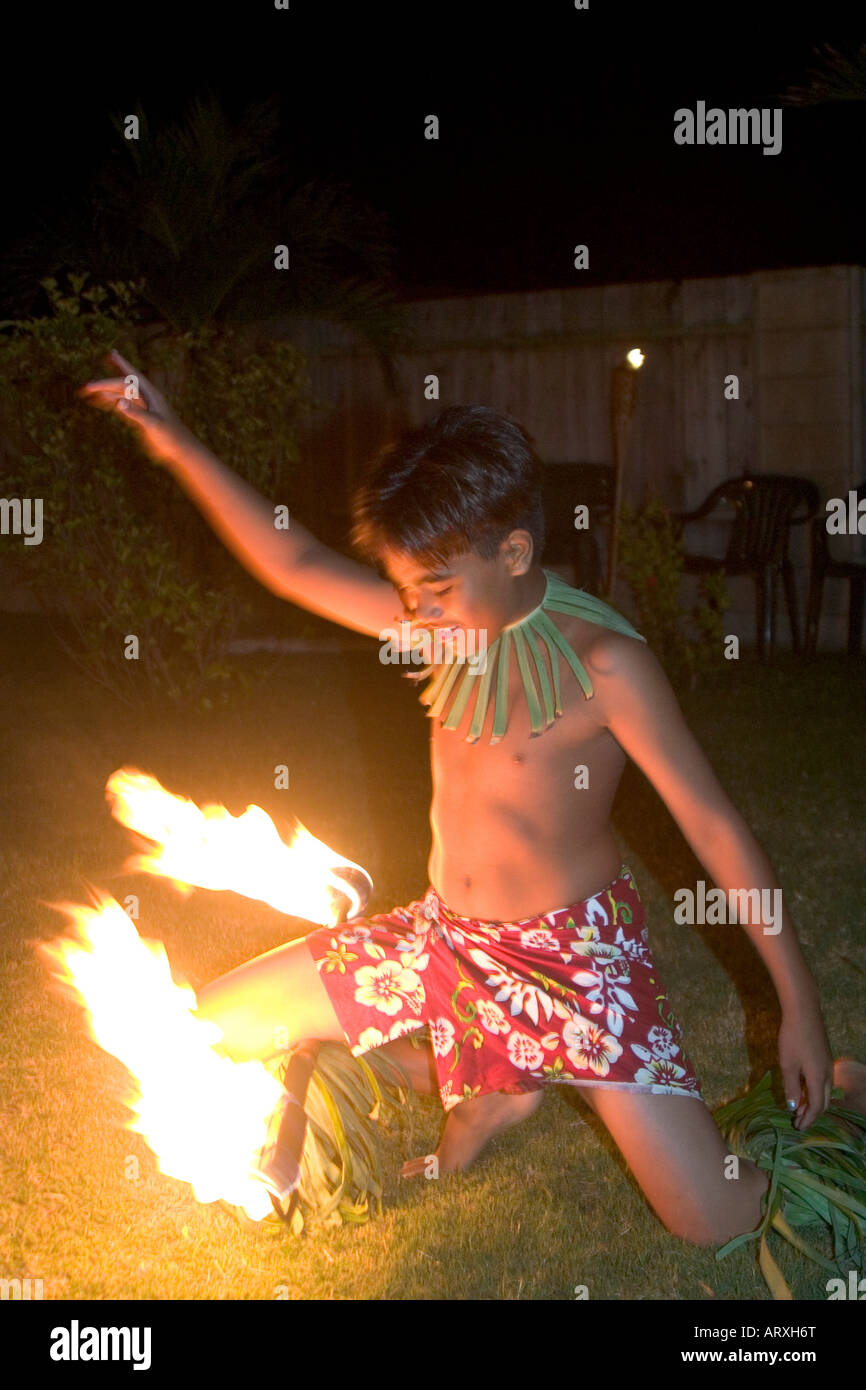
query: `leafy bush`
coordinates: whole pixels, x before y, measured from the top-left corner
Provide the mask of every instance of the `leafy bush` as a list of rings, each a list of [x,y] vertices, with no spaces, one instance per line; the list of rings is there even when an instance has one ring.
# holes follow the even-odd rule
[[[0,547],[46,611],[64,619],[58,637],[74,660],[96,680],[131,707],[161,699],[208,709],[247,681],[243,666],[222,659],[221,650],[234,633],[244,610],[242,574],[169,474],[146,459],[124,422],[90,407],[75,394],[89,378],[116,374],[104,366],[105,353],[114,347],[158,382],[187,426],[230,467],[265,494],[284,502],[283,480],[298,462],[297,422],[312,407],[303,356],[291,343],[270,342],[250,352],[248,337],[237,329],[210,327],[180,334],[135,323],[137,285],[117,282],[85,289],[86,275],[74,275],[65,293],[54,279],[43,281],[51,306],[51,316],[0,324],[0,408],[4,452],[3,495],[43,499],[44,537],[40,545],[24,545],[20,537],[1,537]],[[139,659],[125,659],[127,636],[138,637]]]
[[[644,507],[637,509],[624,505],[620,515],[619,567],[631,590],[637,610],[636,625],[658,657],[672,683],[693,688],[701,676],[718,668],[724,641],[723,613],[730,603],[723,569],[699,577],[699,600],[689,613],[683,609],[681,598],[684,552],[680,531],[674,519],[655,495]],[[689,618],[694,627],[688,631]]]

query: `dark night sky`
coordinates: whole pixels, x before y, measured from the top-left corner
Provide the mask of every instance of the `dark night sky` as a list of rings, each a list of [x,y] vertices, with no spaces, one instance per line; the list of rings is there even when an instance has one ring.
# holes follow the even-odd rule
[[[777,106],[784,87],[804,81],[818,43],[852,48],[866,36],[866,24],[849,5],[624,5],[591,0],[588,12],[575,12],[572,0],[536,0],[536,4],[338,4],[293,0],[287,13],[269,5],[107,8],[99,20],[64,10],[47,22],[34,8],[33,33],[8,47],[7,66],[39,69],[25,89],[3,91],[8,238],[27,229],[35,208],[48,215],[81,190],[115,138],[107,117],[142,102],[151,119],[178,114],[194,91],[214,90],[232,112],[273,91],[281,97],[281,145],[293,173],[336,175],[390,216],[399,250],[396,272],[401,295],[465,294],[733,272],[783,265],[866,261],[863,161],[866,101],[783,111],[783,151],[772,157],[753,147],[684,148],[673,144],[673,111],[680,106]],[[590,247],[590,271],[574,271],[570,248],[579,241]],[[442,120],[438,144],[422,139],[423,118],[432,111]]]

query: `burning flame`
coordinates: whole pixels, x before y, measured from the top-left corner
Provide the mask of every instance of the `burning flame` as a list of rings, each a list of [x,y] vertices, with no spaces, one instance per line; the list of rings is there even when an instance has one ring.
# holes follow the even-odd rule
[[[265,1141],[268,1121],[283,1094],[280,1082],[258,1061],[235,1062],[213,1050],[223,1034],[216,1024],[195,1018],[196,998],[189,986],[174,983],[162,943],[142,940],[126,912],[113,898],[98,893],[96,909],[72,904],[55,905],[73,921],[73,936],[37,947],[58,980],[75,991],[86,1012],[92,1038],[106,1051],[117,1057],[137,1081],[137,1091],[126,1103],[136,1116],[127,1127],[142,1134],[157,1158],[160,1172],[191,1184],[197,1200],[206,1203],[221,1199],[244,1209],[252,1220],[260,1220],[272,1210],[267,1190],[249,1172]]]
[[[125,867],[171,878],[181,888],[191,885],[218,890],[229,890],[267,903],[278,911],[329,926],[335,924],[341,913],[334,896],[342,895],[350,900],[347,920],[358,914],[364,903],[358,887],[372,886],[365,871],[314,837],[298,822],[290,845],[282,841],[271,818],[259,806],[251,805],[237,818],[220,805],[197,806],[190,800],[171,794],[154,778],[135,769],[121,769],[110,776],[106,788],[113,816],[122,824],[157,844],[159,849],[133,857]]]
[[[260,1061],[236,1062],[214,1050],[223,1036],[217,1024],[195,1017],[196,997],[190,988],[173,980],[163,944],[141,938],[127,913],[108,895],[94,893],[95,908],[71,904],[55,905],[72,921],[73,935],[37,947],[54,975],[83,1007],[93,1040],[123,1063],[137,1085],[127,1104],[135,1116],[127,1127],[142,1134],[164,1174],[189,1183],[199,1202],[225,1200],[259,1221],[272,1210],[267,1188],[250,1173],[268,1137],[268,1125],[283,1095],[283,1087]],[[289,846],[280,837],[272,820],[260,807],[250,806],[237,818],[217,804],[202,807],[168,792],[153,778],[132,768],[114,772],[105,789],[115,818],[157,846],[126,865],[169,878],[184,889],[191,885],[235,892],[264,901],[282,912],[332,926],[341,916],[339,897],[349,901],[349,916],[358,914],[373,886],[366,872],[311,835],[300,823]]]

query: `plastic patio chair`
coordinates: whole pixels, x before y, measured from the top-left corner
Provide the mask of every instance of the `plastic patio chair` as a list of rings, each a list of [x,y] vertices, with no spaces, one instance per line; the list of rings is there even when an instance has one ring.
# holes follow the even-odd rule
[[[759,657],[763,661],[775,648],[775,625],[778,577],[783,581],[794,654],[801,650],[794,576],[789,554],[789,534],[791,526],[810,522],[817,512],[820,496],[818,486],[809,479],[781,474],[748,474],[719,483],[696,510],[673,514],[681,525],[706,518],[722,504],[734,507],[725,557],[719,558],[686,553],[683,569],[689,573],[706,573],[720,568],[729,576],[750,575],[756,586],[756,631]]]
[[[811,571],[806,626],[806,654],[813,657],[816,650],[821,616],[824,582],[826,578],[840,578],[849,580],[849,600],[847,654],[852,657],[859,654],[861,645],[866,585],[866,564],[862,561],[833,559],[830,549],[825,516],[816,516],[811,523]],[[855,488],[858,504],[866,495],[866,478]]]
[[[547,463],[544,468],[543,495],[547,535],[542,562],[548,564],[568,564],[573,568],[575,586],[599,594],[604,586],[613,504],[615,473],[610,464],[573,462]],[[575,529],[575,507],[581,503],[589,508],[589,529]]]

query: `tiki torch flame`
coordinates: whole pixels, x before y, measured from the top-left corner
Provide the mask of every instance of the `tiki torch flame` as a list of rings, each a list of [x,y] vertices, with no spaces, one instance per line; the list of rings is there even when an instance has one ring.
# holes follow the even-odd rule
[[[350,919],[362,911],[373,887],[367,871],[341,856],[311,834],[298,822],[289,845],[282,840],[271,818],[259,806],[251,805],[237,818],[221,805],[197,805],[164,789],[156,779],[137,770],[124,768],[113,773],[105,787],[113,815],[120,823],[156,844],[156,849],[133,857],[125,867],[171,878],[180,889],[191,885],[217,890],[229,890],[267,903],[279,911],[325,925],[333,925],[342,917]]]
[[[190,1183],[199,1202],[223,1199],[258,1221],[271,1211],[271,1199],[261,1179],[261,1154],[285,1088],[260,1061],[236,1062],[215,1050],[223,1035],[216,1024],[196,1017],[194,991],[173,981],[163,944],[142,939],[126,913],[112,897],[95,893],[93,908],[72,904],[57,905],[73,923],[71,935],[37,948],[56,978],[84,1008],[92,1038],[121,1061],[135,1081],[135,1091],[126,1102],[135,1117],[128,1127],[142,1134],[164,1173]],[[299,822],[290,844],[284,843],[267,813],[253,805],[237,818],[220,805],[198,806],[165,790],[155,779],[134,769],[121,769],[108,780],[107,794],[114,817],[155,845],[126,866],[167,877],[184,889],[192,885],[235,892],[269,903],[279,911],[329,926],[361,912],[373,886],[366,872],[311,835]]]
[[[127,1127],[140,1133],[157,1158],[160,1172],[191,1184],[197,1200],[206,1203],[221,1199],[244,1209],[252,1220],[260,1220],[272,1210],[268,1192],[250,1173],[267,1135],[269,1119],[283,1094],[280,1082],[258,1061],[236,1062],[214,1050],[222,1035],[216,1024],[195,1018],[195,992],[173,980],[162,943],[142,940],[128,915],[112,897],[95,894],[96,908],[70,904],[55,905],[73,922],[73,934],[37,948],[56,978],[84,1007],[91,1037],[105,1050],[120,1059],[135,1081],[135,1092],[125,1101],[135,1116]]]

